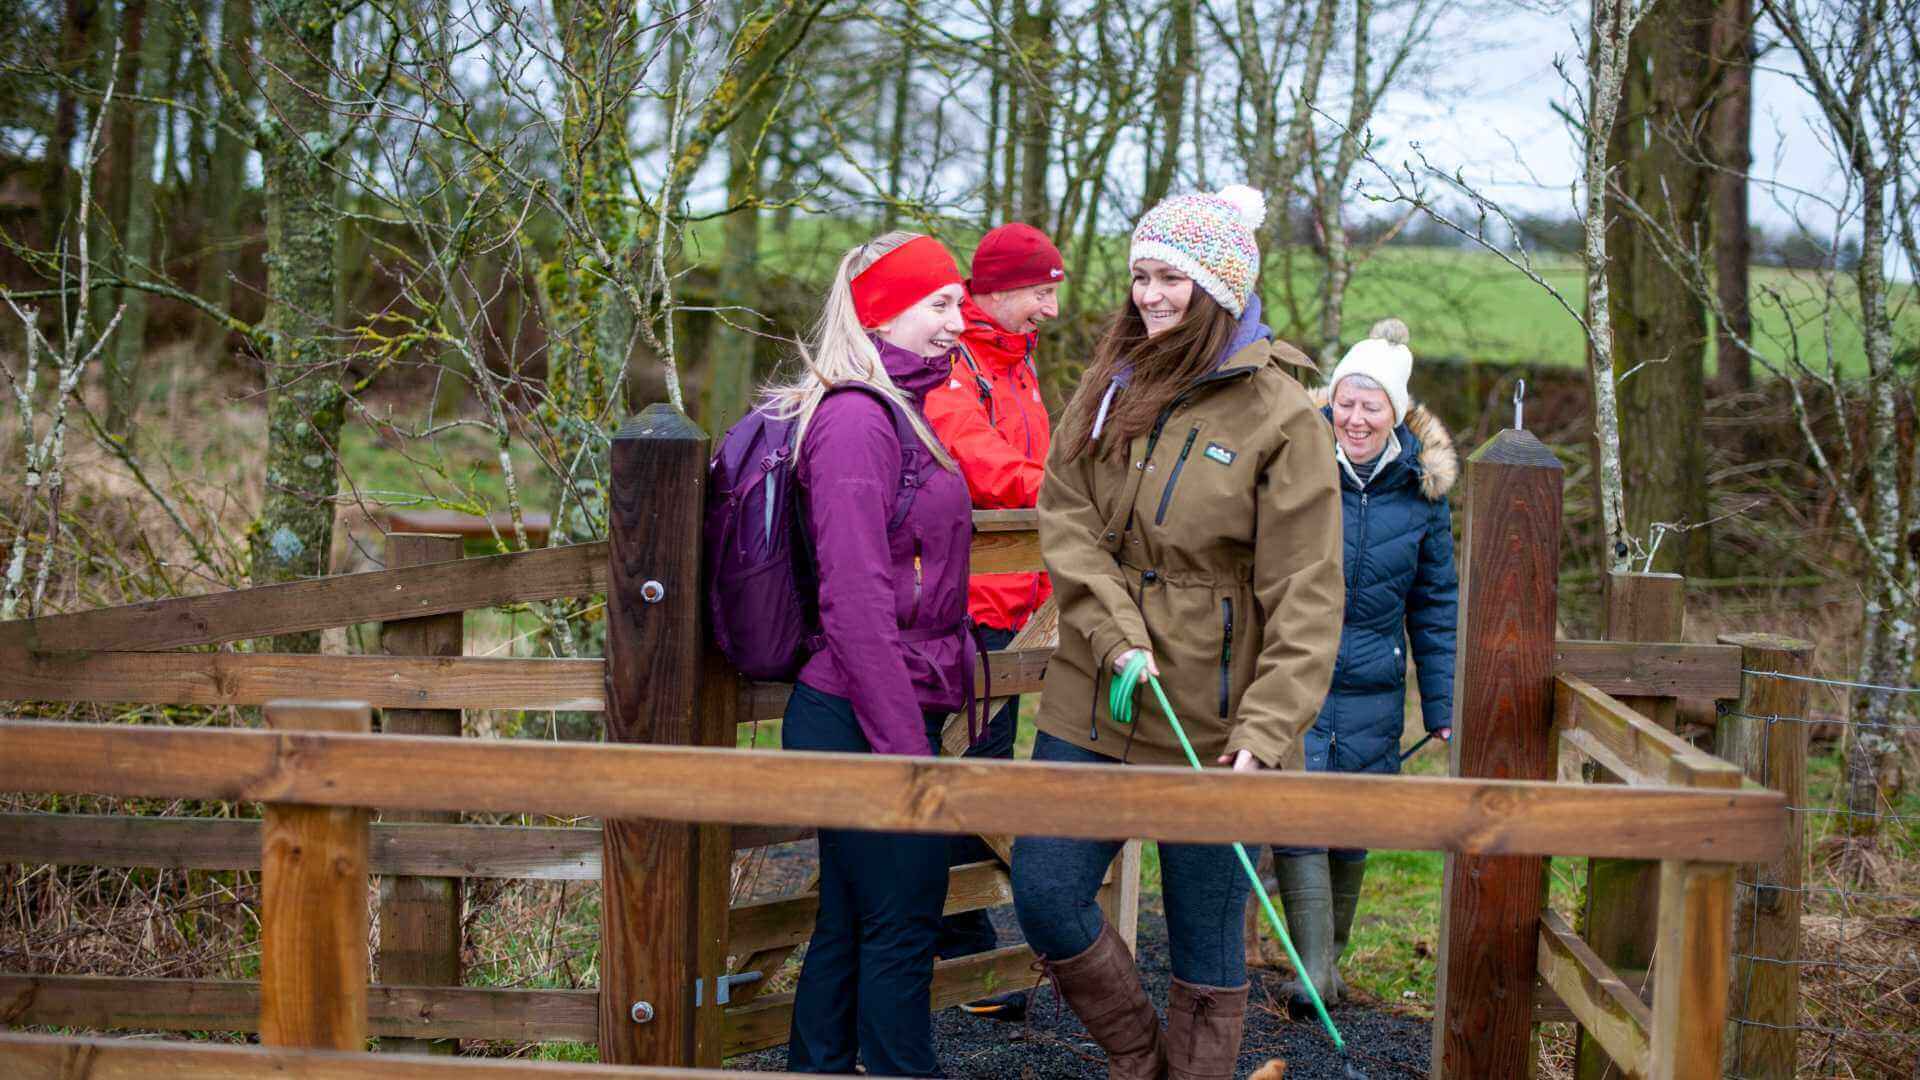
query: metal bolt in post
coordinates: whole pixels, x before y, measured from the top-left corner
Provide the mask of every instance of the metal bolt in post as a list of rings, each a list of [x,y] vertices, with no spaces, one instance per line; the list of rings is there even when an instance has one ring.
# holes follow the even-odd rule
[[[1524,379],[1517,379],[1513,396],[1514,416],[1513,429],[1518,430],[1524,430],[1523,414],[1525,391],[1526,385]]]
[[[634,1023],[643,1024],[651,1021],[654,1016],[654,1008],[648,1001],[635,1001],[630,1008],[630,1017]]]
[[[642,584],[640,594],[643,601],[649,604],[656,604],[665,598],[665,589],[663,584],[656,580],[649,579]]]

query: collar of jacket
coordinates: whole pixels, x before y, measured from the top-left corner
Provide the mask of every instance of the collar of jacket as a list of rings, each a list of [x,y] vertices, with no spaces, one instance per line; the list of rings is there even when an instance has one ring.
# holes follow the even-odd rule
[[[923,405],[925,396],[933,389],[943,384],[951,373],[955,357],[951,352],[933,357],[925,357],[887,342],[876,335],[871,335],[870,339],[878,351],[882,366],[896,387],[911,397],[917,405]]]
[[[975,301],[970,293],[963,298],[962,312],[966,325],[960,336],[970,354],[981,366],[996,374],[1004,373],[1028,360],[1037,342],[1037,333],[1024,335],[1005,330]]]

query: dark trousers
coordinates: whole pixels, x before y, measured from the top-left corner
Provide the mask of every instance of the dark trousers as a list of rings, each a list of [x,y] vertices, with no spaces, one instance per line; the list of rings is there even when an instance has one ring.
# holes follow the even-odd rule
[[[951,959],[991,951],[999,945],[997,933],[986,909],[944,916],[936,950],[941,959]],[[964,756],[968,758],[992,758],[1012,760],[1020,700],[1016,695],[990,718],[978,742],[969,747]],[[996,855],[976,834],[952,837],[948,861],[951,867],[996,859]],[[981,626],[976,633],[981,646],[990,650],[1004,650],[1015,635],[1015,631]]]
[[[1247,984],[1242,919],[1250,887],[1231,845],[1162,843],[1158,845],[1172,972],[1179,979],[1190,984],[1234,988]],[[1096,899],[1100,883],[1123,842],[1023,836],[1015,840],[1012,879],[1016,911],[1026,938],[1037,954],[1051,960],[1069,959],[1092,947],[1105,921]],[[1033,761],[1125,765],[1041,732],[1035,743]]]
[[[853,1074],[857,1056],[872,1076],[941,1077],[933,1046],[930,993],[935,945],[947,888],[949,836],[819,829],[819,910],[797,984],[789,1044],[790,1072]],[[783,718],[783,745],[787,750],[825,752],[871,752],[848,699],[820,692],[803,683],[796,686]],[[942,714],[927,714],[930,748],[937,748]]]

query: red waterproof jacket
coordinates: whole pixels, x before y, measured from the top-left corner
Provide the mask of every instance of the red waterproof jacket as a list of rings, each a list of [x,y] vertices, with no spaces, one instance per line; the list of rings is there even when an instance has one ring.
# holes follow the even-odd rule
[[[929,392],[924,409],[932,428],[959,463],[976,509],[1022,509],[1036,506],[1050,440],[1050,428],[1032,357],[1038,335],[1018,335],[1003,330],[968,296],[962,306],[967,325],[960,338],[964,355],[958,355],[947,383]],[[969,611],[977,625],[1017,631],[1052,591],[1044,573],[973,575],[969,589]]]

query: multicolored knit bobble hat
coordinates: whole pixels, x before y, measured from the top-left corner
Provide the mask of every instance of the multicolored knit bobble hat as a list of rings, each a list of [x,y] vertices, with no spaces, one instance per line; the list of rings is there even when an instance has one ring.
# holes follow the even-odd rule
[[[1259,191],[1243,185],[1230,185],[1216,193],[1183,194],[1162,201],[1143,216],[1132,234],[1129,266],[1145,258],[1164,261],[1192,279],[1236,318],[1242,314],[1254,288],[1259,266],[1259,254],[1254,232],[1266,218],[1265,198]]]

